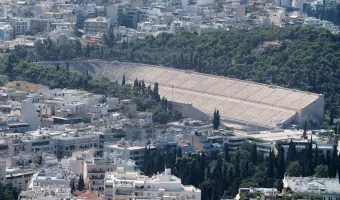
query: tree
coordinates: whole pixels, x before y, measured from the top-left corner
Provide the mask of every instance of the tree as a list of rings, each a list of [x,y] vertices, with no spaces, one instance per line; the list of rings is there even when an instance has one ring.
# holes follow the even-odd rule
[[[270,151],[268,159],[268,164],[269,162],[268,166],[268,170],[267,174],[268,178],[274,178],[274,153],[271,151]]]
[[[328,166],[326,165],[318,165],[315,169],[315,176],[321,178],[327,178],[328,176]]]
[[[333,145],[332,152],[332,156],[329,162],[330,162],[329,168],[328,168],[329,170],[329,174],[331,178],[332,176],[332,178],[336,176],[337,168],[337,164],[338,158],[336,145]]]
[[[278,154],[279,158],[279,162],[278,175],[279,179],[283,179],[284,177],[285,172],[286,170],[286,166],[284,156],[284,149],[280,144],[278,152],[279,156]]]
[[[304,124],[303,137],[303,138],[307,138],[307,123],[305,120]]]
[[[287,154],[287,160],[286,164],[290,164],[289,163],[296,160],[297,158],[296,154],[297,156],[297,154],[295,145],[293,141],[291,139],[289,146]]]
[[[252,146],[251,155],[252,162],[253,164],[257,164],[257,146],[255,142]]]
[[[80,175],[78,183],[78,189],[79,191],[83,191],[85,188],[85,183],[82,175]]]
[[[224,146],[224,159],[225,161],[229,161],[229,148],[228,143],[225,143]]]
[[[293,161],[295,162],[290,162],[287,167],[286,172],[289,176],[298,177],[300,177],[302,174],[302,169],[298,161]]]
[[[160,101],[159,88],[157,81],[154,85],[153,94],[153,99],[157,101],[158,103]]]
[[[6,187],[2,189],[0,193],[1,200],[15,200],[15,199],[12,192],[9,188]]]
[[[220,118],[219,111],[215,109],[213,116],[213,129],[216,130],[219,128],[220,124]]]
[[[122,81],[122,85],[125,85],[126,83],[125,72],[123,75]]]

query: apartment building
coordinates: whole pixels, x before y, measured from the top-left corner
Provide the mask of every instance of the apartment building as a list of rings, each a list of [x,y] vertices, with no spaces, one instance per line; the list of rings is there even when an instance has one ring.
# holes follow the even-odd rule
[[[96,18],[89,18],[85,20],[84,24],[85,32],[89,34],[92,34],[103,33],[107,31],[110,25],[110,23],[108,19],[104,17],[98,17]]]
[[[30,23],[29,25],[29,20],[25,19],[24,19],[19,18],[15,19],[14,23],[15,35],[24,35],[29,29]]]
[[[104,200],[132,199],[184,199],[191,200],[189,199],[201,200],[201,191],[193,186],[188,186],[182,185],[181,180],[177,177],[171,174],[171,169],[166,169],[163,173],[148,177],[144,175],[141,175],[139,171],[131,171],[127,170],[123,167],[117,167],[117,170],[114,172],[106,172],[105,177]]]
[[[55,143],[55,151],[57,156],[66,156],[71,154],[73,150],[78,150],[94,148],[99,148],[100,144],[99,134],[93,133],[84,133],[72,132],[70,133],[64,133],[60,135],[55,136],[51,137],[54,139]]]
[[[121,156],[124,160],[128,160],[130,159],[135,161],[135,163],[138,167],[142,167],[144,163],[144,161],[145,145],[136,143],[128,142],[124,141],[126,140],[122,140],[117,144],[104,144],[104,152],[117,153],[115,154],[121,155]],[[155,147],[149,144],[147,148],[150,148],[150,150],[155,150]]]
[[[95,158],[91,161],[89,161],[85,162],[86,167],[87,171],[88,184],[88,188],[91,188],[91,190],[102,191],[104,190],[104,184],[105,172],[111,172],[115,170],[116,168],[116,164],[114,159],[102,158]]]

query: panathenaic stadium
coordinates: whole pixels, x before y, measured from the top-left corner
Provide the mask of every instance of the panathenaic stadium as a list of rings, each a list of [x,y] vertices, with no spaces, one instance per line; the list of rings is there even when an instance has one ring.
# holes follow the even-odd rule
[[[183,114],[189,117],[201,119],[205,119],[211,117],[215,109],[219,110],[223,122],[231,124],[235,124],[243,126],[255,126],[262,129],[273,129],[279,125],[302,124],[306,121],[320,124],[323,120],[324,106],[324,96],[322,95],[274,86],[229,78],[198,73],[157,66],[129,63],[89,62],[86,67],[94,73],[98,75],[102,75],[121,82],[124,73],[128,83],[133,83],[134,79],[144,80],[147,86],[149,84],[159,83],[159,92],[161,96],[165,96],[169,100],[178,103],[179,107]],[[81,63],[71,63],[73,68],[85,68],[77,65],[81,65]]]

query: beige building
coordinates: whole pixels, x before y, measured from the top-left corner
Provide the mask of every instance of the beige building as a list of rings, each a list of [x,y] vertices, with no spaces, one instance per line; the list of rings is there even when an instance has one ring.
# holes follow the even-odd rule
[[[94,34],[106,32],[109,27],[110,24],[108,19],[103,17],[98,17],[96,18],[89,18],[84,22],[85,32],[89,34]]]
[[[91,161],[85,162],[86,167],[83,169],[87,169],[87,174],[88,188],[92,190],[97,190],[101,191],[104,190],[104,182],[105,172],[111,172],[115,170],[116,168],[116,163],[115,163],[111,160],[103,158],[94,158],[92,162]]]

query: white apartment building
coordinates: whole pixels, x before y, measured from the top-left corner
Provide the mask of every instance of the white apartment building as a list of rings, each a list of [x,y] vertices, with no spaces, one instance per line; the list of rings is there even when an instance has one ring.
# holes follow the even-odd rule
[[[177,177],[171,174],[171,169],[165,169],[165,172],[155,175],[152,177],[148,177],[144,175],[141,175],[139,171],[131,171],[127,170],[123,167],[117,167],[117,170],[114,172],[109,172],[105,174],[105,179],[104,200],[139,199],[139,198],[144,199],[190,199],[201,200],[201,191],[193,186],[188,186],[182,185],[181,180]]]
[[[303,194],[320,195],[323,199],[324,200],[339,200],[340,198],[340,186],[338,178],[326,178],[304,177],[291,177],[285,176],[283,180],[284,192],[292,191],[297,194]]]
[[[71,188],[70,186],[72,178],[73,180],[74,178],[73,174],[68,171],[58,167],[53,168],[44,169],[34,174],[29,182],[26,190],[21,192],[18,199],[21,200],[36,200],[36,199],[40,200],[45,199],[43,200],[62,199],[72,199]]]
[[[36,130],[41,124],[41,120],[36,111],[36,109],[33,104],[31,99],[30,98],[22,101],[21,102],[21,114],[24,119],[29,125],[32,130]]]
[[[145,145],[139,144],[135,144],[131,142],[126,142],[125,140],[121,140],[118,144],[104,144],[104,152],[115,153],[119,155],[125,160],[130,160],[128,159],[134,160],[136,165],[140,167],[143,166],[144,162]],[[147,147],[150,148],[152,150],[156,149],[155,148],[154,146],[150,145]]]
[[[78,150],[94,148],[99,148],[100,145],[99,134],[93,133],[83,133],[71,132],[69,133],[64,133],[60,135],[54,136],[51,138],[54,139],[55,150],[57,156],[66,156],[71,154],[73,150]]]
[[[107,31],[109,29],[110,23],[108,19],[103,17],[98,17],[96,18],[90,18],[86,19],[84,23],[85,31],[86,33],[91,34],[103,33]]]

